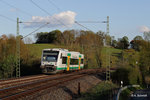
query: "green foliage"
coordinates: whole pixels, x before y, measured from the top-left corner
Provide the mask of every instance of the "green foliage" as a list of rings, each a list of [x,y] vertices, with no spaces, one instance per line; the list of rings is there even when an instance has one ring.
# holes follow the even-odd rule
[[[81,96],[80,100],[100,100],[100,99],[104,100],[108,100],[109,99],[109,95],[111,95],[111,93],[109,91],[115,88],[116,88],[118,87],[114,84],[110,82],[102,82],[88,92],[87,93],[83,93]]]
[[[127,36],[125,36],[119,40],[117,46],[117,48],[122,49],[127,49],[129,45],[129,41]]]
[[[150,42],[144,41],[143,40],[142,45],[140,52],[140,57],[139,64],[141,72],[143,79],[143,83],[148,84],[146,83],[150,83],[148,82],[146,77],[149,76],[150,76],[150,51],[149,53],[150,49]]]
[[[132,40],[143,40],[142,36],[137,36]]]
[[[143,43],[146,41],[142,40],[133,40],[129,43],[131,44],[131,48],[137,51],[140,51],[142,49],[143,45]]]
[[[3,62],[2,60],[0,64],[1,68],[0,69],[2,73],[2,76],[5,78],[9,78],[13,76],[15,68],[15,64],[16,60],[14,55],[9,55],[3,59]]]
[[[14,72],[16,59],[14,58],[16,58],[15,55],[15,46],[16,42],[15,37],[11,36],[13,35],[5,36],[7,35],[2,35],[0,38],[0,55],[1,53],[0,60],[0,75],[1,75],[0,77],[3,78],[7,78],[12,77]]]
[[[112,75],[112,79],[115,81],[113,82],[118,81],[116,82],[120,84],[120,81],[123,81],[124,83],[124,85],[135,84],[142,84],[142,78],[141,71],[139,65],[139,53],[137,52],[133,49],[128,49],[130,50],[126,50],[122,51],[121,55],[122,55],[121,59],[122,59],[120,62],[119,66],[120,66]]]
[[[125,85],[134,84],[142,84],[142,77],[140,73],[140,71],[137,66],[137,68],[134,68],[130,67],[126,68],[122,67],[124,68],[119,68],[115,71],[117,72],[112,73],[112,77],[113,81],[119,83],[119,85],[122,80],[125,87]]]
[[[53,30],[55,31],[47,32],[41,32],[36,34],[36,39],[37,37],[36,43],[52,43],[56,42],[60,43],[61,41],[62,35],[61,31],[57,30]]]
[[[130,68],[129,71],[128,80],[129,78],[129,84],[142,84],[142,78],[141,73],[138,67],[134,67],[136,68]]]
[[[117,47],[117,41],[116,40],[112,40],[111,46],[115,48]]]

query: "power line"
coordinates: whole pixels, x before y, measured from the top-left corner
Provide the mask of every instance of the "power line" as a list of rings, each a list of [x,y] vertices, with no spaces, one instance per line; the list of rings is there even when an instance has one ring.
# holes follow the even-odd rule
[[[48,0],[50,4],[51,4],[56,7],[59,11],[63,11],[61,9],[50,0]],[[82,27],[87,28],[85,29],[92,31],[90,29],[83,25],[81,25],[79,21],[75,21],[76,24]],[[96,22],[98,22],[97,20]],[[82,22],[83,22],[83,21],[82,20]]]
[[[10,21],[15,22],[17,21],[13,19],[6,16],[0,14],[0,16]]]
[[[80,23],[108,23],[105,21],[77,21]]]
[[[26,22],[20,21],[20,23],[51,23],[49,22]]]
[[[28,15],[29,16],[33,16],[31,14],[27,12],[16,7],[10,4],[3,0],[0,0],[0,2],[4,3],[4,4],[9,6],[10,7],[14,8],[19,11],[23,13]]]
[[[91,30],[83,25],[82,26],[79,22],[75,21],[76,24],[87,29],[87,30],[91,31]]]
[[[23,37],[23,39],[37,31],[49,24],[50,23],[47,23],[43,25],[38,28],[27,35]]]
[[[44,9],[39,6],[39,5],[34,2],[35,1],[30,0],[34,5],[40,9],[47,14],[51,16],[51,14]],[[54,17],[54,19],[61,23],[63,26],[67,27],[67,25],[66,25],[62,22]]]
[[[35,1],[30,0],[32,3],[44,12],[49,15],[49,14],[46,10],[42,8],[34,2]]]
[[[57,5],[50,0],[48,0],[49,3],[53,5],[53,6],[57,8],[58,11],[62,11]]]
[[[51,16],[51,14],[44,9],[42,8],[34,2],[35,1],[30,0],[32,3],[40,9],[47,14]],[[75,21],[76,24],[82,27],[87,28],[85,29],[92,31],[90,29],[80,24],[79,22]],[[63,25],[67,27],[64,23],[59,20],[56,19],[56,18],[54,18],[58,21]],[[53,3],[49,0],[48,0],[50,4],[51,3]],[[54,3],[52,4],[55,5],[56,8],[58,8]],[[60,10],[60,9],[59,8],[59,10]]]

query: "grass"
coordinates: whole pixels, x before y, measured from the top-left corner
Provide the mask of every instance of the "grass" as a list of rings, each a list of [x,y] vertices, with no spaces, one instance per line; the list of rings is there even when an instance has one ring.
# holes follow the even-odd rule
[[[121,53],[123,51],[120,49],[111,48],[111,47],[105,47],[102,49],[102,65],[103,67],[109,66],[109,61],[111,61],[111,65],[110,65],[111,67],[117,67],[117,64],[120,59]],[[109,60],[109,59],[111,59]]]
[[[44,49],[51,48],[64,48],[61,46],[56,45],[52,44],[27,44],[27,46],[31,53],[32,54],[38,58],[40,58],[42,54],[42,50]]]

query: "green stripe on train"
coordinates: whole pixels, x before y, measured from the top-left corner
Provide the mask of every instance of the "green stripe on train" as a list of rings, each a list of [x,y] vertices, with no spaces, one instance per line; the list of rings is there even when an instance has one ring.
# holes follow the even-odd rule
[[[66,70],[68,68],[66,67],[58,68],[57,66],[57,70]],[[78,69],[79,67],[69,67],[69,69]],[[81,67],[79,68],[83,68],[83,66],[79,66]]]

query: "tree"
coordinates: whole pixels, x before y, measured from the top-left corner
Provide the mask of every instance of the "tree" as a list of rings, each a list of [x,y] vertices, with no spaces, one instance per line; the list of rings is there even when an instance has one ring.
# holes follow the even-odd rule
[[[134,40],[143,40],[142,36],[138,36],[134,37],[133,41]]]
[[[35,37],[37,38],[36,43],[48,43],[47,36],[48,38],[48,32],[39,32],[41,33],[37,33]]]
[[[140,51],[141,47],[141,46],[143,39],[141,36],[137,36],[129,43],[131,44],[131,48],[137,50],[135,51]]]
[[[111,46],[115,48],[117,47],[117,40],[112,40]]]
[[[63,37],[63,35],[61,31],[57,30],[54,30],[50,32],[41,32],[36,34],[36,39],[37,37],[36,43],[62,43]]]
[[[139,62],[140,64],[140,68],[144,76],[149,73],[150,73],[150,51],[149,53],[150,49],[150,42],[144,41],[142,41],[141,46],[142,46],[140,52],[140,58]]]
[[[65,30],[63,33],[63,39],[64,45],[68,46],[72,44],[75,40],[75,35],[73,31],[74,30]]]
[[[16,50],[15,52],[16,48],[16,39],[15,37],[11,35],[7,36],[6,35],[2,35],[0,38],[0,55],[1,53],[0,60],[0,71],[1,73],[0,74],[3,76],[0,78],[7,78],[12,77],[14,72],[16,59],[15,59],[16,57],[15,56]]]
[[[81,30],[80,32],[80,36],[76,37],[76,43],[78,43],[81,48],[82,52],[85,56],[85,66],[88,67],[92,67],[90,66],[95,67],[101,67],[102,62],[101,59],[101,52],[103,44],[103,38],[102,38],[100,33],[96,33],[95,35],[95,33],[91,31],[87,31]]]
[[[62,42],[64,38],[62,32],[59,30],[54,30],[56,31],[51,31],[55,34],[55,38],[54,43],[58,44],[62,44]]]
[[[117,48],[122,49],[128,49],[129,43],[128,37],[126,36],[124,36],[124,37],[118,40]]]

